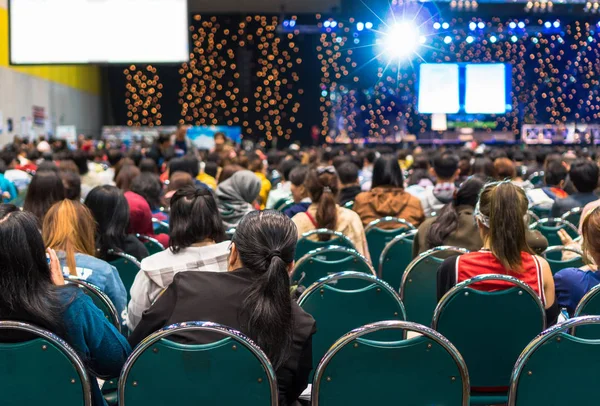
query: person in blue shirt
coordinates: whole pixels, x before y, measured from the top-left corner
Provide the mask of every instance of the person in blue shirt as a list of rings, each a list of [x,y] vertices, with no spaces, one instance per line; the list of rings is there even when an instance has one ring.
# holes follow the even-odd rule
[[[47,247],[56,250],[65,277],[81,279],[94,285],[106,294],[114,305],[122,323],[126,319],[127,297],[127,292],[116,268],[103,260],[94,257],[95,251],[95,221],[88,208],[78,201],[64,200],[53,205],[48,211],[44,219],[42,229],[44,242]]]
[[[65,285],[63,274],[58,258],[52,249],[45,249],[42,237],[37,227],[37,220],[33,214],[19,210],[15,205],[1,204],[0,211],[0,280],[2,291],[0,298],[0,319],[30,323],[47,330],[63,338],[76,352],[85,364],[90,376],[94,406],[102,406],[106,405],[94,375],[117,377],[132,349],[127,341],[105,317],[89,298],[73,285]],[[33,338],[31,334],[14,331],[2,331],[0,335],[0,340],[5,342],[26,341]]]
[[[291,184],[290,189],[295,204],[285,210],[284,209],[284,214],[290,218],[294,217],[296,214],[306,212],[312,202],[304,186],[304,181],[309,171],[308,165],[299,165],[292,170],[289,176],[289,180]]]
[[[3,202],[7,202],[17,198],[18,196],[18,192],[16,187],[13,182],[5,178],[4,174],[7,169],[6,165],[3,160],[0,159],[0,193]]]
[[[582,246],[584,257],[589,265],[581,269],[575,268],[567,268],[560,271],[554,275],[555,288],[557,300],[559,307],[564,308],[572,315],[583,296],[595,286],[600,284],[600,271],[597,270],[597,264],[600,263],[600,207],[596,207],[583,219],[582,232],[583,241]],[[564,245],[574,245],[573,241],[563,229],[559,234]]]

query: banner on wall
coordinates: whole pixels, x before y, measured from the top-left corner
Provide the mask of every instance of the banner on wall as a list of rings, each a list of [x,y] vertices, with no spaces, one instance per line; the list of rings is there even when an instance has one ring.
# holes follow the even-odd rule
[[[44,127],[45,125],[45,108],[40,106],[33,106],[32,110],[33,124],[36,126]]]
[[[230,140],[236,143],[240,143],[242,136],[242,129],[238,126],[196,126],[188,128],[187,136],[197,149],[204,150],[211,150],[215,147],[214,136],[217,133],[223,133]]]

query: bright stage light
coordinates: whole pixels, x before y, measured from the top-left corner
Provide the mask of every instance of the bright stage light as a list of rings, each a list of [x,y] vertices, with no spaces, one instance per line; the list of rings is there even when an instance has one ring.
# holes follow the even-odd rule
[[[466,41],[469,44],[471,44],[474,40],[475,39],[471,36],[467,36]]]
[[[497,39],[495,35],[494,37],[493,34],[490,38],[490,42],[492,43],[496,43]]]
[[[371,22],[366,22],[365,24],[365,28],[369,30],[373,28],[373,23]]]
[[[518,23],[518,27],[521,29],[524,29],[525,27],[525,23],[521,21]]]
[[[471,22],[470,24],[469,22],[469,26],[470,30],[475,30],[477,28],[477,24],[475,22]]]
[[[383,43],[383,50],[385,55],[392,59],[402,59],[411,55],[418,47],[420,40],[420,34],[419,29],[413,21],[401,21],[392,26],[388,32],[384,34]]]
[[[511,29],[515,29],[517,26],[518,25],[514,22],[510,22],[509,24],[509,28]]]
[[[329,28],[330,26],[330,22],[331,21],[327,20],[323,23],[323,25],[325,28]]]
[[[545,28],[551,28],[552,24],[550,21],[546,21],[544,24]]]
[[[427,40],[426,36],[422,35],[419,38],[420,45],[421,44],[425,44]]]
[[[437,30],[439,30],[441,28],[441,24],[439,22],[435,22],[433,25],[433,28]]]
[[[449,23],[445,22],[442,24],[442,28],[444,29],[448,29],[449,27]]]
[[[560,23],[559,21],[555,21],[553,24],[553,25],[555,28],[559,28],[560,27]]]
[[[444,39],[444,43],[446,44],[450,44],[452,42],[452,38],[450,36],[446,36]]]
[[[364,23],[360,22],[358,22],[357,25],[357,30],[359,31],[363,31],[365,27]]]
[[[484,29],[485,27],[485,23],[483,22],[479,22],[477,25],[478,28],[480,29]]]
[[[289,26],[293,28],[294,26],[295,28],[296,22],[295,20],[294,20],[290,20],[289,25]]]
[[[517,42],[518,39],[516,35],[513,35],[511,38],[511,40],[513,43]]]
[[[334,19],[333,21],[331,21],[330,25],[333,29],[334,28],[337,26],[337,23]]]

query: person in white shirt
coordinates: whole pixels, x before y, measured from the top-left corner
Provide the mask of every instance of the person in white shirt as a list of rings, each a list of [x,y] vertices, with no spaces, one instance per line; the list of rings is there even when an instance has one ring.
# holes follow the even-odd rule
[[[169,248],[142,260],[141,269],[137,275],[130,291],[131,299],[128,306],[127,319],[127,325],[130,330],[134,329],[140,321],[143,314],[166,288],[171,284],[175,275],[180,272],[227,272],[227,260],[229,253],[229,241],[224,241],[225,235],[225,230],[212,192],[204,188],[196,188],[190,185],[178,190],[171,199],[170,232]]]
[[[278,202],[283,199],[292,199],[291,184],[289,177],[291,171],[301,164],[297,161],[292,159],[288,159],[283,161],[280,166],[280,172],[282,176],[282,182],[278,183],[277,187],[271,190],[268,197],[266,205],[266,209],[273,209]]]

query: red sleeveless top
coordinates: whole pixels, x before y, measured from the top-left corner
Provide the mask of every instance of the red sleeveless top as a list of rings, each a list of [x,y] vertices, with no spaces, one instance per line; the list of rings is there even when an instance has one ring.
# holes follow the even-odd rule
[[[456,284],[460,283],[477,276],[489,274],[498,274],[511,276],[518,279],[532,288],[541,299],[542,303],[546,305],[543,287],[542,270],[541,265],[536,257],[528,253],[522,252],[522,272],[516,272],[505,269],[495,256],[488,250],[480,250],[482,251],[468,253],[457,257],[456,270]],[[486,281],[472,285],[475,289],[485,291],[494,291],[506,289],[514,286],[503,281]]]

